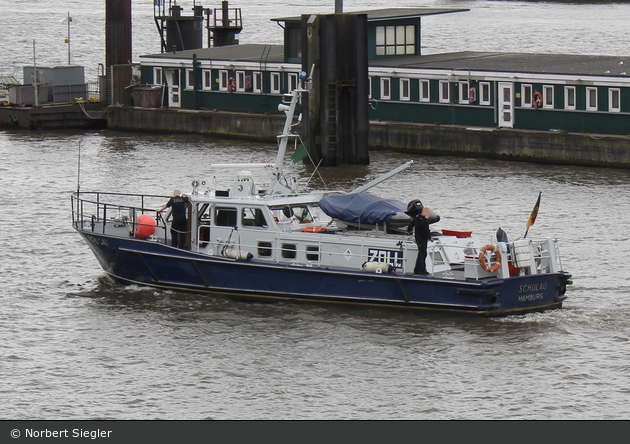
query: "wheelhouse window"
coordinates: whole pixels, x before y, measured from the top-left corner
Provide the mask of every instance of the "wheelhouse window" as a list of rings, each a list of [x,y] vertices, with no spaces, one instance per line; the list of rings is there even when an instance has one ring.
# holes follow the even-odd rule
[[[610,88],[609,91],[609,111],[612,112],[619,112],[621,111],[620,100],[620,89],[618,88]]]
[[[459,84],[459,103],[461,104],[470,103],[470,85],[468,81],[460,81]]]
[[[440,93],[439,100],[440,103],[450,103],[450,83],[447,81],[441,80],[439,83],[439,89]]]
[[[532,85],[528,84],[529,85],[521,85],[521,107],[527,107],[531,108],[533,106],[532,99]]]
[[[397,26],[376,26],[376,56],[403,55],[412,55],[416,53],[416,29],[415,25],[401,25]]]
[[[390,100],[391,98],[391,82],[390,78],[381,78],[380,80],[381,92],[381,100]]]
[[[480,82],[479,85],[479,104],[482,105],[490,105],[491,101],[490,88],[490,83],[488,82]]]
[[[564,93],[565,109],[570,110],[575,110],[576,108],[576,90],[574,86],[565,86],[564,91]]]
[[[420,80],[419,83],[419,101],[422,102],[429,102],[430,100],[430,81],[428,80]]]
[[[286,206],[272,208],[271,210],[275,220],[278,222],[283,221],[289,221],[300,223],[309,223],[314,221],[314,217],[309,210],[307,206],[301,205],[284,205]],[[326,220],[321,218],[320,218],[320,220]]]
[[[281,74],[273,72],[275,73],[271,73],[271,93],[277,94],[280,93],[280,75]]]
[[[400,79],[399,83],[400,93],[400,100],[403,101],[409,101],[410,99],[410,80],[408,79]]]
[[[237,71],[236,74],[236,87],[237,91],[241,91],[241,92],[245,91],[245,84],[246,86],[245,79],[245,72],[243,71]]]
[[[544,86],[543,87],[543,108],[553,108],[554,106],[554,90],[553,86],[546,85]]]
[[[221,207],[217,207],[215,210],[214,224],[217,226],[233,227],[237,225],[237,208]]]
[[[244,208],[242,214],[242,225],[245,227],[252,227],[267,228],[268,224],[262,211],[260,208]]]
[[[228,89],[228,71],[226,70],[220,70],[219,73],[219,90],[222,91],[227,91]]]
[[[260,72],[254,72],[253,75],[253,91],[258,93],[262,92],[262,73]]]
[[[212,88],[212,81],[211,70],[205,69],[206,70],[202,70],[202,89],[205,90],[211,90]]]
[[[596,111],[598,110],[598,91],[596,87],[587,87],[586,90],[586,108],[587,110]]]

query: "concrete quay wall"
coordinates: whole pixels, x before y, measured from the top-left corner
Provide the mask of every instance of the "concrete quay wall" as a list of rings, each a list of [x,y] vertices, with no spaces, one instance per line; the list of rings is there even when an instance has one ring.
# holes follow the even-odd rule
[[[388,150],[421,154],[492,158],[508,160],[558,164],[622,168],[630,168],[630,136],[606,135],[597,135],[548,131],[537,131],[443,125],[370,121],[369,150]],[[181,110],[119,106],[110,106],[107,110],[108,129],[132,131],[195,133],[225,138],[247,139],[274,143],[284,124],[284,114],[257,114],[194,110]]]

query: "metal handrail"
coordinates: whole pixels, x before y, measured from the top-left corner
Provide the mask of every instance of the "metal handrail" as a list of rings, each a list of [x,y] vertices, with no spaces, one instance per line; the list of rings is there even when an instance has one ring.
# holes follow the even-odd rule
[[[72,223],[76,230],[85,230],[85,224],[89,223],[91,227],[92,231],[94,231],[96,223],[102,223],[102,232],[104,235],[108,221],[118,221],[128,223],[133,232],[135,232],[136,216],[149,213],[155,213],[157,209],[147,207],[147,199],[155,199],[168,200],[169,197],[161,195],[144,195],[124,193],[102,192],[75,192],[71,195],[72,213]],[[109,197],[127,197],[138,200],[138,204],[128,203],[130,204],[111,203],[104,201]],[[166,223],[162,217],[158,215],[156,223],[158,227],[164,229],[166,237]],[[120,216],[125,212],[133,216],[124,221],[125,216]],[[110,217],[108,220],[108,211],[118,215],[118,217]]]

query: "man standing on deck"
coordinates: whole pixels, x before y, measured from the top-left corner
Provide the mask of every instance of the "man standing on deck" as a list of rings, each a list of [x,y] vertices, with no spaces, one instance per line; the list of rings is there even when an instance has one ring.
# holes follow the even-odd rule
[[[423,275],[430,275],[426,268],[427,246],[428,242],[431,237],[428,218],[430,214],[430,209],[424,207],[422,203],[418,200],[410,201],[407,208],[407,214],[412,217],[415,239],[418,249],[418,254],[414,270],[414,274]]]
[[[172,198],[162,207],[156,211],[159,213],[169,207],[172,207],[171,235],[172,241],[172,245],[180,248],[184,248],[185,241],[188,230],[187,217],[187,204],[190,203],[190,195],[182,193],[180,190],[174,190]]]

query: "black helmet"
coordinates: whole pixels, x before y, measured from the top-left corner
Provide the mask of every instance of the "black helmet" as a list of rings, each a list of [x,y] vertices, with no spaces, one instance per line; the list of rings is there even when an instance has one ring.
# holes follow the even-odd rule
[[[421,201],[417,199],[414,199],[408,203],[406,213],[412,217],[421,213],[424,207]]]

